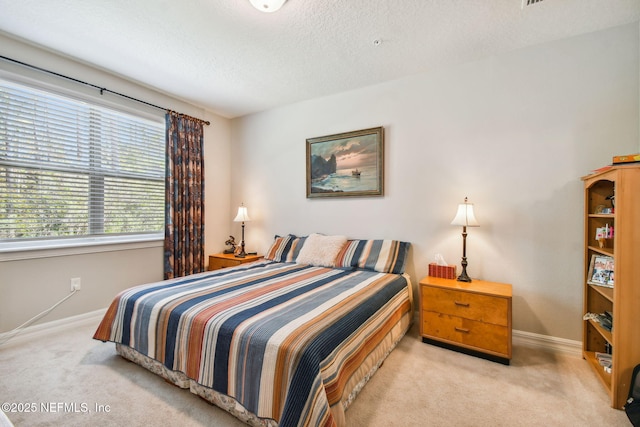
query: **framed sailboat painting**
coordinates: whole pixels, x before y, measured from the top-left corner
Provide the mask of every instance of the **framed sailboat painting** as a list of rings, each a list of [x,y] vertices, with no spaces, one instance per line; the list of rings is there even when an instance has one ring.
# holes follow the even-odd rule
[[[306,139],[306,168],[307,198],[332,197],[383,196],[384,172],[384,127],[376,127],[350,132]]]

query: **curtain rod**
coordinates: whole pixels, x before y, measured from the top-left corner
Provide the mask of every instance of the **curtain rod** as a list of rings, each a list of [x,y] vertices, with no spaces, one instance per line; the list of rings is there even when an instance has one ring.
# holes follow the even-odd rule
[[[152,107],[163,110],[168,113],[186,117],[200,122],[208,126],[210,122],[191,116],[168,109],[133,97],[96,85],[71,77],[52,71],[17,60],[4,56],[0,55],[0,59],[18,64],[22,66],[26,67],[72,81],[84,85],[100,90],[100,95],[106,92]]]

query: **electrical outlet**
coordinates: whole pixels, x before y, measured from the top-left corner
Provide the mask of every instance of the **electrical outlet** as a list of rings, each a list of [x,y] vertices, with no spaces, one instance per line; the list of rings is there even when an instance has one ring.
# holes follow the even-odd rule
[[[71,278],[70,281],[70,285],[72,293],[75,290],[79,291],[81,288],[81,278],[79,277],[75,278]]]

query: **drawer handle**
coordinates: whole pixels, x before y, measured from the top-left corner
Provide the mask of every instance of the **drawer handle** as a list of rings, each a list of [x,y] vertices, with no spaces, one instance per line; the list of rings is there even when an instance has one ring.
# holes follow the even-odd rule
[[[465,303],[458,301],[454,301],[454,304],[458,306],[467,307],[469,307],[470,304],[469,303]]]
[[[465,328],[454,327],[457,332],[468,333],[470,332],[470,330]]]

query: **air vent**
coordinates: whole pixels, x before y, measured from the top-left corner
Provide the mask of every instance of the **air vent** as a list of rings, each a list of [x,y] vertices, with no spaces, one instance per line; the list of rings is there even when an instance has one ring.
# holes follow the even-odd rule
[[[528,6],[533,5],[537,3],[544,1],[542,0],[522,0],[522,8],[524,8],[524,6]]]

